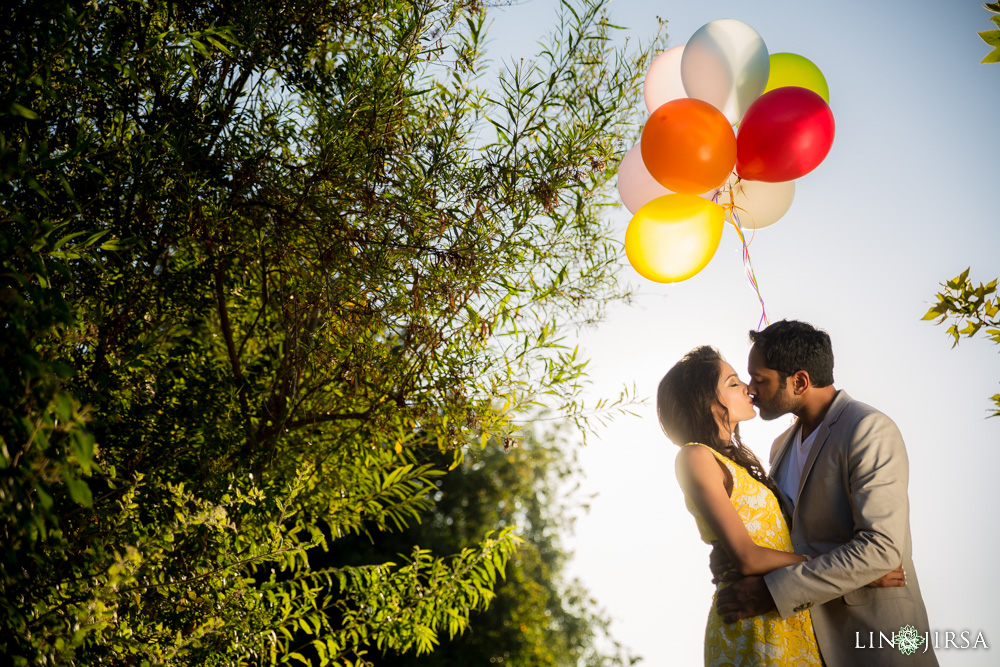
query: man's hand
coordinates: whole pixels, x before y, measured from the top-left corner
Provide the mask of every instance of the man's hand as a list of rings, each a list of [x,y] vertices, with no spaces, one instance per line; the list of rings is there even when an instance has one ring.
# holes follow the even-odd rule
[[[880,587],[902,587],[906,585],[906,573],[902,566],[899,567],[880,578],[868,584],[867,587],[879,588]]]
[[[713,575],[712,582],[715,585],[721,581],[732,581],[735,568],[727,553],[720,542],[716,541],[712,543],[713,548],[710,554],[710,569]],[[731,573],[729,577],[724,576],[727,572]]]
[[[726,623],[732,623],[736,621],[776,610],[774,601],[762,577],[758,576],[749,576],[740,579],[720,590],[716,602],[716,610]]]

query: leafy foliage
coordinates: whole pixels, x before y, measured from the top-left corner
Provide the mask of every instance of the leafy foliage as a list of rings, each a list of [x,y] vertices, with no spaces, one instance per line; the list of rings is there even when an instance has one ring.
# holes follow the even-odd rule
[[[946,289],[936,295],[938,300],[924,316],[923,320],[937,320],[937,324],[951,322],[946,332],[953,338],[953,347],[957,345],[962,337],[971,338],[982,330],[993,343],[1000,344],[1000,297],[997,293],[997,280],[976,286],[968,278],[970,270],[968,268],[958,276],[941,285]],[[990,416],[1000,416],[1000,393],[991,397],[996,407]]]
[[[980,64],[1000,62],[1000,29],[980,32],[979,35],[987,44],[993,47],[993,50],[983,58]],[[990,20],[1000,28],[1000,3],[984,3],[984,8],[997,16],[991,16]]]
[[[377,662],[382,667],[507,664],[540,666],[585,665],[628,665],[639,661],[610,637],[607,620],[594,610],[595,604],[578,582],[566,582],[562,574],[566,557],[558,537],[571,529],[572,518],[582,503],[573,491],[578,467],[563,441],[567,430],[558,428],[546,431],[535,429],[525,433],[520,445],[506,452],[496,447],[471,451],[453,472],[436,480],[435,505],[423,521],[398,532],[373,535],[373,542],[362,536],[341,539],[319,558],[339,566],[381,562],[417,544],[436,553],[451,553],[493,525],[514,529],[522,540],[504,577],[495,587],[496,597],[488,609],[472,613],[469,631],[444,643],[430,655],[384,653]]]
[[[588,423],[578,401],[586,364],[562,342],[573,326],[599,319],[607,302],[628,296],[616,278],[619,248],[605,216],[607,182],[634,127],[631,107],[650,52],[615,49],[600,0],[563,5],[560,21],[538,60],[509,65],[493,86],[483,85],[486,8],[474,0],[394,0],[199,2],[41,0],[5,10],[0,25],[0,364],[0,650],[17,664],[282,663],[304,659],[300,639],[322,664],[363,665],[370,647],[423,654],[445,633],[459,635],[490,601],[519,540],[509,525],[485,526],[445,552],[406,549],[406,559],[314,567],[315,554],[353,536],[405,529],[432,512],[438,480],[461,464],[466,449],[510,443],[527,414],[542,402]]]

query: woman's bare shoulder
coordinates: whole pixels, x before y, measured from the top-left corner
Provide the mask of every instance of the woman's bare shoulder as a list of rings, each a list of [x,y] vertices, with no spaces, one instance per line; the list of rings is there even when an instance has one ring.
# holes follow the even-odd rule
[[[690,443],[682,446],[676,458],[675,465],[678,476],[682,474],[687,475],[702,473],[714,470],[718,471],[718,465],[712,449],[706,445],[699,443]]]

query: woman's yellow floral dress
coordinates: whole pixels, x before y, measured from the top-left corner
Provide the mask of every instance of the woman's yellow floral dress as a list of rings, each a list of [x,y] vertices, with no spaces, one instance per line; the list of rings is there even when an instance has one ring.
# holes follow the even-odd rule
[[[725,624],[715,610],[715,596],[707,623],[705,642],[705,664],[713,666],[733,665],[744,666],[776,666],[822,665],[808,609],[784,621],[776,611],[731,623]],[[738,513],[753,541],[758,545],[793,553],[788,527],[776,498],[769,489],[751,476],[744,468],[718,452],[709,448],[717,458],[729,469],[733,479],[732,504]],[[702,539],[708,544],[717,539],[691,500],[686,497],[686,505],[695,518]],[[716,592],[724,585],[719,583]]]

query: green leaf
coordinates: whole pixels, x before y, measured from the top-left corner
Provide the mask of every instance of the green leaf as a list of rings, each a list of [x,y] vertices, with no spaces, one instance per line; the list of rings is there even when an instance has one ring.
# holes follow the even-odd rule
[[[68,421],[72,415],[72,404],[68,395],[64,393],[60,393],[54,398],[55,405],[54,405],[57,416],[64,421]]]
[[[85,247],[89,247],[93,246],[95,242],[104,236],[108,234],[110,230],[102,230],[91,235],[83,244]]]
[[[990,64],[1000,62],[1000,47],[995,48],[995,49],[982,59],[980,64]]]
[[[19,115],[25,118],[34,120],[38,118],[38,114],[30,109],[17,103],[11,103],[10,112],[16,115]]]
[[[210,34],[207,33],[203,35],[205,39],[209,42],[216,48],[222,52],[227,55],[231,55],[231,50],[227,46],[217,39]]]
[[[86,482],[81,479],[72,476],[67,482],[67,486],[71,497],[76,503],[85,507],[91,507],[93,502],[91,491]]]
[[[82,231],[69,234],[59,239],[53,247],[52,250],[55,251],[59,250],[63,245],[74,238],[81,236],[86,233]]]
[[[47,201],[50,201],[50,198],[48,194],[38,181],[29,175],[26,178],[29,187]]]
[[[210,58],[211,57],[209,52],[205,45],[198,41],[192,38],[191,42],[195,49],[206,58]]]
[[[36,483],[34,486],[36,492],[42,505],[46,509],[51,509],[53,505],[53,500],[52,496],[45,491],[41,486]]]
[[[85,473],[89,475],[93,462],[94,440],[93,436],[89,433],[85,432],[78,432],[78,436],[74,438],[71,444],[71,450]]]
[[[988,44],[992,46],[1000,46],[1000,30],[989,30],[991,31],[978,32],[979,36]]]

